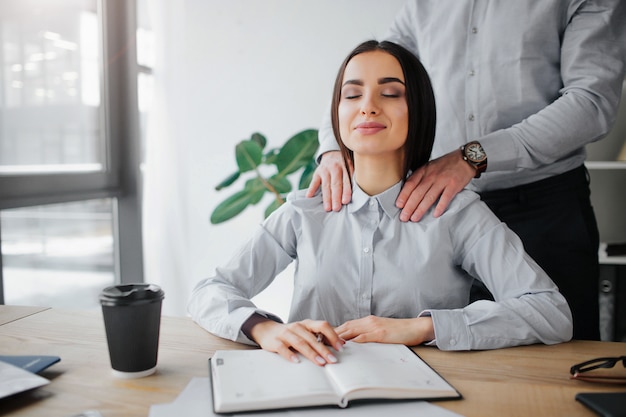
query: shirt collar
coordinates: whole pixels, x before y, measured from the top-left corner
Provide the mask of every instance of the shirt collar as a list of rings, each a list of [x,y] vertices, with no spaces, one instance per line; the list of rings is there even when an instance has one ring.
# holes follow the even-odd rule
[[[370,196],[361,189],[356,182],[353,182],[352,187],[353,192],[351,202],[348,207],[350,213],[354,213],[358,211],[363,207],[371,200],[377,201],[379,206],[380,206],[388,217],[393,218],[399,213],[400,209],[396,207],[395,202],[403,184],[403,180],[399,182],[379,194],[374,196]]]

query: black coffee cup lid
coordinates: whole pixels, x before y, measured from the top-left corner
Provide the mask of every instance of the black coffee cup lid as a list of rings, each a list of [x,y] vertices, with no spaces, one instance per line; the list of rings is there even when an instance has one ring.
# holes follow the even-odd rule
[[[100,295],[101,304],[106,306],[133,305],[153,302],[162,300],[164,297],[164,293],[160,287],[154,284],[146,284],[140,283],[138,284],[127,284],[111,286],[104,289]]]

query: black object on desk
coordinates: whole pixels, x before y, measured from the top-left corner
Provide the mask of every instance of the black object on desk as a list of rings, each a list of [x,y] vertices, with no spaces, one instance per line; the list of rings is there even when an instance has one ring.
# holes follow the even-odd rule
[[[605,417],[626,417],[626,391],[624,392],[598,393],[599,392],[589,393],[578,393],[575,397],[575,399],[594,411],[600,416]]]
[[[58,356],[32,355],[14,355],[4,356],[0,355],[0,360],[7,363],[33,373],[38,373],[61,360]]]

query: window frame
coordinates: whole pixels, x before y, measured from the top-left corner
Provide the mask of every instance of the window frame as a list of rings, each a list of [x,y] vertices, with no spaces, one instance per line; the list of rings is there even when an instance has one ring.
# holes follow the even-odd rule
[[[115,263],[115,277],[117,283],[143,282],[143,259],[140,184],[141,179],[140,170],[141,156],[137,80],[139,70],[136,57],[136,0],[98,0],[102,53],[101,82],[105,161],[102,171],[93,172],[0,175],[0,210],[58,203],[74,202],[107,197],[113,198],[113,224]],[[0,304],[4,304],[2,256],[0,252]]]

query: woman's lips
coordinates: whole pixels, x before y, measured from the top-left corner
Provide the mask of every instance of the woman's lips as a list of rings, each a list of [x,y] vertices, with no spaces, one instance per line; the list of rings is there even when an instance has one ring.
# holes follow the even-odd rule
[[[386,128],[386,126],[380,123],[374,122],[363,122],[358,124],[357,123],[355,130],[359,131],[360,133],[367,134],[374,134]]]

